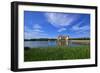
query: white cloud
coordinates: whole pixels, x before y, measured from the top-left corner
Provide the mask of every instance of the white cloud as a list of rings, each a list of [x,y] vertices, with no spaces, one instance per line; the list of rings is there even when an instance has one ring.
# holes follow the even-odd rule
[[[66,29],[66,28],[62,28],[57,31],[60,32],[67,30]]]
[[[85,30],[83,31],[89,30],[89,26],[87,25],[81,27],[77,26],[73,26],[72,29],[75,30]]]
[[[24,26],[25,32],[43,32],[42,27],[38,24],[34,24],[32,29],[26,26]]]
[[[81,21],[77,24],[72,27],[73,30],[77,31],[81,30],[79,31],[85,31],[90,29],[90,27],[88,23],[86,25],[82,26],[80,25],[86,24],[84,22],[86,21],[83,20]]]
[[[58,27],[62,27],[70,25],[72,25],[70,24],[78,18],[78,15],[73,15],[75,14],[71,15],[73,14],[69,14],[55,13],[45,13],[45,15],[49,23],[51,23],[53,26]]]
[[[86,24],[86,21],[84,19],[82,20],[76,24],[71,27],[71,30],[75,31],[75,33],[77,33],[80,34],[78,33],[84,34],[88,34],[86,33],[90,32],[90,26],[88,22]],[[85,24],[85,25],[84,26],[84,24]],[[83,26],[82,27],[82,25],[83,25]]]
[[[80,34],[78,33],[84,34],[88,34],[89,35],[90,30],[90,26],[89,25],[85,25],[80,27],[79,25],[76,25],[71,28],[74,32],[75,30],[75,33],[77,33]]]
[[[40,33],[45,32],[40,29],[34,29],[33,32],[42,32]]]
[[[29,39],[36,38],[42,38],[47,36],[49,34],[43,33],[31,32],[25,32],[24,35],[25,39]]]
[[[49,35],[45,33],[42,29],[42,27],[38,24],[34,24],[32,29],[31,29],[26,26],[25,25],[25,30],[24,35],[25,39],[37,38],[41,38],[46,36]]]
[[[38,38],[42,38],[47,36],[49,34],[44,33],[34,32],[26,32],[24,33],[25,39],[27,39]]]
[[[33,32],[38,32],[36,33],[40,32],[39,33],[45,32],[41,29],[43,28],[38,24],[34,24],[33,27]]]
[[[41,26],[38,24],[34,24],[33,27],[33,29],[41,29]]]

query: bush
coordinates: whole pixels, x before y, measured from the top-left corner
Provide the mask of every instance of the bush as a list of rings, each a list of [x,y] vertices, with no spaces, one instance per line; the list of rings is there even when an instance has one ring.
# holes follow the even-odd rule
[[[28,47],[24,47],[24,50],[30,50],[30,48]]]

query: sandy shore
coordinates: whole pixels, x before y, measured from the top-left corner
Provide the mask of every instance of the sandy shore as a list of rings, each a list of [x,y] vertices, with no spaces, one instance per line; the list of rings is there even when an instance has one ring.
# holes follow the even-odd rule
[[[83,44],[90,44],[90,40],[71,40],[72,43],[76,43]]]

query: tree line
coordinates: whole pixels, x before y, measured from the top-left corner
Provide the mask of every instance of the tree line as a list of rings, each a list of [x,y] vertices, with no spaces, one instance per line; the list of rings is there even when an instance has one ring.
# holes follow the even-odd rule
[[[37,39],[24,39],[24,41],[50,41],[48,40],[53,41],[58,39],[54,39],[44,38],[41,38]]]
[[[48,40],[53,41],[57,40],[57,38],[39,38],[37,39],[24,39],[24,41],[50,41]],[[69,38],[69,40],[90,40],[90,38]]]

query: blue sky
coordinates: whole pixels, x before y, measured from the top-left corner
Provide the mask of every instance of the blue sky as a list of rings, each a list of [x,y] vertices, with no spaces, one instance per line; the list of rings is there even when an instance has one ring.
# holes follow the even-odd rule
[[[55,38],[59,35],[67,35],[72,38],[90,37],[90,14],[86,14],[72,13],[66,13],[50,12],[44,12],[28,11],[24,11],[24,35],[25,39],[40,38]]]

